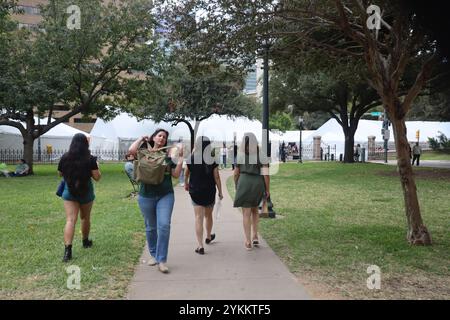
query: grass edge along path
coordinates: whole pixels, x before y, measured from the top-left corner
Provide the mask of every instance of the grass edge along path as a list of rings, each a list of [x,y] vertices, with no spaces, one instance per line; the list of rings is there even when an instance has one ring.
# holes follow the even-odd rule
[[[302,283],[307,282],[330,291],[326,298],[333,296],[354,299],[450,299],[450,235],[449,231],[450,185],[450,169],[415,168],[419,199],[423,218],[433,237],[433,245],[429,247],[410,246],[406,240],[406,220],[402,193],[396,168],[373,164],[309,163],[281,164],[279,173],[271,178],[271,196],[278,219],[261,219],[261,234],[275,252]],[[367,273],[367,268],[374,265],[380,268],[381,290],[371,290],[367,288],[367,280],[372,274]],[[234,197],[234,185],[231,177],[227,182],[228,191]]]

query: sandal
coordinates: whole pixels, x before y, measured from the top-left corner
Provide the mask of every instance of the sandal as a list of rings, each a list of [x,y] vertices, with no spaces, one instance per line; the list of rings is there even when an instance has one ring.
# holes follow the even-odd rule
[[[211,234],[211,238],[210,239],[208,238],[205,239],[205,243],[208,244],[210,244],[215,238],[215,234]]]
[[[250,242],[246,242],[245,245],[246,250],[248,250],[248,251],[252,250],[252,244]]]
[[[199,248],[195,249],[195,252],[201,255],[204,255],[205,251],[204,253],[204,248],[202,247],[203,248]]]
[[[253,245],[253,246],[258,247],[259,245],[259,240],[257,239],[255,239],[252,241]]]

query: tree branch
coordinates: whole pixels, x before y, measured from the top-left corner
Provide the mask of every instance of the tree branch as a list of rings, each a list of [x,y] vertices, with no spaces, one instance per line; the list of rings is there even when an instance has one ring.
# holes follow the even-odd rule
[[[342,120],[332,112],[328,112],[332,118],[334,118],[342,127],[344,126]]]
[[[438,53],[435,53],[423,64],[421,70],[417,76],[414,85],[410,89],[404,99],[403,102],[404,113],[407,113],[411,107],[413,101],[418,95],[424,86],[432,71],[432,69],[437,62],[439,58]]]

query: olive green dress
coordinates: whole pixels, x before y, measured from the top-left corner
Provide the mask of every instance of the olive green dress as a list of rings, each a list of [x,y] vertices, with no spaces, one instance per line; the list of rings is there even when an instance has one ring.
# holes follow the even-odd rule
[[[261,164],[249,164],[246,163],[242,164],[237,164],[237,166],[240,170],[240,175],[237,184],[236,189],[236,193],[234,203],[234,207],[243,207],[245,208],[258,207],[264,195],[265,190],[265,186],[264,177],[261,173]]]

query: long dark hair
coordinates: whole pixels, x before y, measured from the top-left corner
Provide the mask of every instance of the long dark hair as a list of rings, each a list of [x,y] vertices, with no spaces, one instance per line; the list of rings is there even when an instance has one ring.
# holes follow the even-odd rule
[[[258,142],[256,137],[254,133],[248,132],[244,133],[244,134],[240,150],[242,159],[240,160],[248,164],[258,164],[260,163]]]
[[[205,158],[204,160],[205,151],[211,144],[211,142],[208,137],[204,136],[199,136],[196,141],[193,152],[192,151],[191,158],[191,163],[192,165],[196,165],[203,166],[204,172],[209,175],[212,171],[212,167],[206,163]],[[195,163],[196,158],[198,160],[199,156],[194,156],[199,153],[201,153],[201,163]]]
[[[81,133],[77,133],[73,138],[68,152],[65,155],[64,167],[62,168],[65,180],[72,195],[78,197],[86,195],[88,191],[89,184],[88,184],[91,177],[90,162],[90,158],[91,154],[89,148],[89,143],[87,137]]]
[[[166,147],[168,142],[169,134],[169,132],[167,130],[163,129],[157,129],[151,136],[148,142],[152,148],[154,147],[154,143],[153,139],[158,133],[163,132],[166,134],[166,142],[164,146],[162,147]]]
[[[243,139],[242,142],[241,149],[246,155],[250,155],[259,154],[259,149],[258,142],[256,137],[253,133],[249,132],[245,133],[244,133]]]

